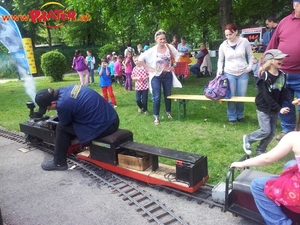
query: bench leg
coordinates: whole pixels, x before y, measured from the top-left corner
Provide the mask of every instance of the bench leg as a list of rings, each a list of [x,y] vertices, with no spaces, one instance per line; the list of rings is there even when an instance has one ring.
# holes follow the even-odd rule
[[[178,112],[178,120],[180,120],[180,100],[177,100]]]
[[[152,171],[156,171],[158,168],[158,156],[156,155],[151,155],[152,161]]]
[[[184,112],[183,116],[185,119],[186,115],[186,105],[188,102],[189,101],[184,99],[182,100],[177,100],[178,112],[178,120],[180,120],[180,110],[181,104],[183,107],[183,114]]]
[[[183,107],[183,114],[184,112],[183,117],[186,118],[186,105],[188,102],[189,101],[184,99],[177,102],[179,103],[178,107],[178,112],[180,113],[180,105],[184,106]],[[179,121],[180,119],[180,114],[179,115]]]
[[[184,113],[184,118],[186,118],[186,105],[188,101],[189,100],[183,100],[182,103],[183,101],[182,105],[183,103]]]

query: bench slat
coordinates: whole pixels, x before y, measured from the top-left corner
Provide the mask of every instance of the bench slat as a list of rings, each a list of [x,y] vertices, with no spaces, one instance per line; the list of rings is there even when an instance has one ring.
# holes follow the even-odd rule
[[[202,100],[215,101],[208,98],[204,95],[187,95],[175,94],[167,97],[168,99],[181,100]],[[221,99],[216,101],[225,102],[255,102],[255,97],[246,97],[238,96],[234,96],[229,99]]]
[[[174,94],[167,97],[168,99],[172,99],[175,101],[177,101],[178,107],[178,118],[180,121],[180,106],[183,106],[184,116],[185,118],[186,116],[186,104],[187,104],[189,100],[194,100],[211,101],[215,101],[208,98],[204,95],[190,95],[178,94]],[[252,103],[255,102],[255,97],[246,97],[238,96],[234,96],[229,99],[224,99],[216,100],[216,102],[248,102]]]
[[[154,155],[168,158],[180,160],[191,163],[195,163],[199,160],[205,156],[203,156],[191,153],[183,152],[175,150],[164,148],[152,146],[145,144],[140,143],[131,141],[129,141],[119,145],[120,147],[131,150],[138,151],[151,154],[152,155]]]

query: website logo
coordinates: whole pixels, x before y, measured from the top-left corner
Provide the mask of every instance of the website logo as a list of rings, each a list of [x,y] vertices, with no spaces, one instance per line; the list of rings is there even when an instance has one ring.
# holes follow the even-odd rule
[[[81,15],[77,15],[76,11],[70,10],[66,10],[64,6],[61,3],[57,2],[47,2],[40,7],[40,9],[37,9],[29,11],[29,15],[1,15],[3,21],[10,21],[10,20],[36,23],[40,23],[45,27],[54,29],[63,26],[65,21],[72,22],[86,22],[91,20],[90,16],[89,14]]]

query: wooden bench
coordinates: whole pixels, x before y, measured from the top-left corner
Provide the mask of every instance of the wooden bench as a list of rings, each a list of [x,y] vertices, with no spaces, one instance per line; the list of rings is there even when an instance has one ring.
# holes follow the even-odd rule
[[[208,98],[204,95],[187,95],[179,94],[175,94],[167,97],[168,99],[172,99],[175,101],[177,101],[178,109],[178,118],[180,121],[180,107],[183,106],[184,113],[184,117],[186,117],[186,105],[189,101],[190,100],[209,101],[215,101]],[[229,99],[224,99],[216,100],[219,102],[255,102],[255,97],[248,97],[234,96]]]

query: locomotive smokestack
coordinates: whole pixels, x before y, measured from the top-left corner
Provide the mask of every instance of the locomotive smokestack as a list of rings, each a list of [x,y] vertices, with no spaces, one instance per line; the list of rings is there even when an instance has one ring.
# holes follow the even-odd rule
[[[29,118],[30,117],[32,120],[33,118],[33,114],[35,106],[35,105],[32,101],[28,101],[27,100],[26,105],[30,110]]]

